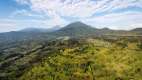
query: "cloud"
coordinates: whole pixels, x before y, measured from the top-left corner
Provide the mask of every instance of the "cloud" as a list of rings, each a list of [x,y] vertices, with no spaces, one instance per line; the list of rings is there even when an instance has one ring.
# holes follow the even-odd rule
[[[43,26],[48,25],[52,26],[59,25],[64,25],[75,20],[77,21],[80,20],[92,25],[97,26],[105,26],[110,27],[115,29],[119,29],[123,28],[126,29],[130,29],[133,27],[123,27],[126,26],[130,26],[138,24],[141,25],[142,21],[141,15],[142,13],[139,9],[142,9],[142,0],[16,0],[16,2],[22,5],[27,5],[32,10],[30,11],[23,10],[15,12],[14,15],[22,15],[38,17],[40,16],[44,18],[46,20],[44,21],[40,21],[37,23],[41,24],[41,22]],[[123,9],[127,10],[125,11],[124,11],[117,13],[114,11],[120,11]],[[137,11],[134,11],[130,8],[138,8]],[[100,16],[97,15],[100,14],[104,14]],[[75,18],[74,20],[69,18]],[[41,15],[34,14],[37,13]],[[31,13],[32,12],[34,13]]]
[[[0,19],[0,32],[4,32],[13,31],[19,30],[30,27],[41,28],[49,28],[56,27],[60,27],[67,23],[68,22],[64,22],[64,20],[60,20],[60,17],[59,19],[55,18],[57,19],[52,19],[46,20],[42,21],[44,20],[22,20],[8,19]]]
[[[35,11],[44,13],[52,17],[54,17],[56,15],[62,16],[77,17],[87,17],[91,16],[94,12],[93,9],[93,5],[95,5],[91,3],[92,1],[91,2],[87,0],[43,0],[45,1],[41,0],[30,0],[31,4],[31,9]]]
[[[17,2],[23,5],[27,4],[28,6],[30,4],[29,0],[14,0]]]
[[[17,0],[17,2],[21,2],[20,3],[29,5],[30,7],[33,11],[42,12],[48,15],[53,16],[54,16],[54,14],[61,16],[78,17],[80,18],[89,17],[96,13],[99,13],[107,11],[111,11],[115,10],[120,9],[131,7],[138,7],[142,8],[142,0]]]
[[[6,20],[8,21],[2,20],[0,20],[0,32],[5,32],[18,30],[15,26],[17,25],[12,21]]]
[[[89,23],[94,26],[99,27],[108,27],[114,29],[124,29],[126,30],[138,27],[142,27],[142,13],[140,12],[135,12],[127,11],[129,12],[117,13],[113,13],[102,16],[98,16],[83,20],[82,21],[86,23]]]
[[[23,10],[17,10],[13,12],[10,16],[12,18],[14,18],[18,16],[21,17],[21,16],[24,17],[33,17],[40,18],[44,18],[44,16],[43,15],[34,13],[25,9],[21,9]]]
[[[109,12],[107,11],[111,12],[115,10],[123,9],[131,7],[137,7],[142,8],[142,4],[141,6],[142,2],[142,0],[102,0],[102,3],[104,4],[98,4],[100,3],[96,4],[100,7],[97,7],[96,12],[100,13],[103,12]]]

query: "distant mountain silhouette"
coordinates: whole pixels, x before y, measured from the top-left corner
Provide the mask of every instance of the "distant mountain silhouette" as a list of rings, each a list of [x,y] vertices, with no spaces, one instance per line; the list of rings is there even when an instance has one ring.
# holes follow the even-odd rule
[[[65,36],[72,37],[78,37],[76,38],[81,37],[94,36],[98,37],[96,36],[107,35],[111,35],[116,36],[114,35],[120,36],[127,35],[125,36],[129,35],[133,35],[137,34],[138,35],[142,35],[142,28],[137,28],[129,31],[121,30],[112,30],[108,28],[106,28],[98,29],[85,24],[81,22],[75,22],[73,23],[72,23],[62,28],[61,28],[57,26],[56,26],[53,28],[48,29],[36,28],[30,28],[24,29],[20,31],[15,31],[3,33],[0,33],[0,43],[7,42],[7,43],[10,42],[20,41],[22,40],[37,39],[41,40],[41,39],[45,40],[43,39],[51,39]]]
[[[136,32],[134,33],[141,34],[142,36],[142,28],[136,28],[132,30],[130,31],[132,32]]]
[[[94,28],[81,22],[75,22],[73,23],[72,23],[62,28],[54,33],[52,33],[57,35],[64,36],[68,36],[75,37],[82,36],[93,35],[100,34],[98,30],[100,30],[95,28]]]
[[[136,29],[132,29],[131,31],[142,32],[142,28],[134,28]]]

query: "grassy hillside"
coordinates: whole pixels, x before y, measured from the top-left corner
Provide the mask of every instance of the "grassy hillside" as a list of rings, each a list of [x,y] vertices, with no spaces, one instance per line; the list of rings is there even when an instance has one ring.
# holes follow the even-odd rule
[[[141,41],[137,39],[135,40],[131,40],[131,41],[126,38],[127,39],[120,39],[113,41],[109,40],[97,39],[71,39],[67,40],[45,41],[34,41],[23,43],[18,43],[21,44],[3,51],[6,53],[10,53],[8,52],[16,53],[17,51],[17,54],[12,54],[7,56],[5,55],[1,55],[0,57],[4,58],[4,59],[0,61],[0,79],[5,80],[131,80],[129,79],[136,80],[141,80],[142,78],[141,73],[142,75],[142,42],[139,42]]]
[[[79,45],[73,47],[69,47],[61,48],[57,51],[46,57],[42,59],[41,63],[38,64],[33,66],[30,70],[26,71],[24,75],[20,77],[20,80],[30,80],[131,80],[129,79],[136,80],[141,80],[142,78],[141,73],[142,75],[142,68],[141,70],[142,64],[142,52],[140,48],[140,47],[137,46],[138,44],[134,42],[132,43],[123,41],[119,41],[115,43],[105,42],[107,41],[90,39],[86,41],[88,43]]]

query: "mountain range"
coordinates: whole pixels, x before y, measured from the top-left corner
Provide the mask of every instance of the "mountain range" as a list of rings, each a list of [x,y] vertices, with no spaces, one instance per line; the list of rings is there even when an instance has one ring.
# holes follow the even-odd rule
[[[98,29],[91,26],[85,24],[81,22],[75,22],[73,23],[72,23],[62,28],[56,28],[52,29],[54,28],[49,29],[33,28],[29,28],[18,31],[7,32],[5,33],[0,33],[0,43],[2,43],[6,41],[7,43],[10,42],[18,41],[22,40],[35,39],[51,39],[65,36],[78,38],[79,37],[95,36],[110,35],[115,35],[113,36],[117,35],[118,37],[118,35],[122,36],[123,34],[125,36],[130,35],[128,36],[133,35],[131,36],[136,35],[141,35],[142,33],[142,28],[137,28],[129,31],[121,30],[112,30],[108,28],[106,28]]]

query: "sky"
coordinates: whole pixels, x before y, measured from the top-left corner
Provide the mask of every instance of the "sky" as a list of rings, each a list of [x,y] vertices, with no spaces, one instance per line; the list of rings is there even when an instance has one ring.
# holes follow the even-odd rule
[[[80,21],[87,24],[97,28],[103,28],[105,27],[113,29],[121,29],[128,30],[139,27],[142,27],[142,0],[0,0],[0,32],[4,32],[20,30],[26,28],[33,28],[31,27],[40,28],[47,28],[63,27],[68,24],[73,22]]]

